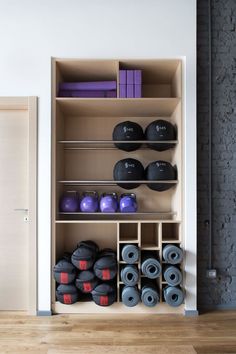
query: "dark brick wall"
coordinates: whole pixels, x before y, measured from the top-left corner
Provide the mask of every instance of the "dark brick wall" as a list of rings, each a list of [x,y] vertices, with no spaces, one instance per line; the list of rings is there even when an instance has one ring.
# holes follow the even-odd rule
[[[199,308],[230,307],[236,307],[236,173],[236,0],[212,0],[212,43],[213,47],[212,54],[213,69],[212,74],[213,84],[212,101],[213,105],[212,118],[212,124],[213,134],[212,139],[213,167],[213,264],[218,272],[217,280],[210,280],[206,278],[206,270],[208,266],[209,249],[208,232],[205,222],[208,218],[208,147],[208,84],[209,80],[208,71],[208,0],[198,0],[198,33],[197,37],[198,43],[198,102],[197,106],[198,134],[198,302]]]

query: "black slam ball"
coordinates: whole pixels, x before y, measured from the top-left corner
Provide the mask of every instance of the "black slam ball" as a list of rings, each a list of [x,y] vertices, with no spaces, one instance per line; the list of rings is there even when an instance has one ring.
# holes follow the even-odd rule
[[[130,158],[126,158],[119,161],[115,164],[113,171],[113,176],[114,180],[120,181],[143,180],[144,178],[144,168],[143,166],[138,160]],[[125,189],[132,189],[136,188],[141,184],[137,183],[123,183],[119,184],[117,185]]]
[[[163,161],[154,161],[149,164],[146,169],[146,179],[150,181],[153,180],[157,181],[168,180],[174,180],[177,178],[177,174],[176,167],[172,166],[169,162]],[[176,184],[173,183],[148,183],[147,185],[150,189],[161,192],[161,191],[165,191],[171,188]]]
[[[155,121],[154,121],[148,125],[145,131],[145,136],[146,140],[151,141],[165,141],[176,140],[176,127],[169,122],[164,120],[157,120]],[[158,151],[164,151],[174,147],[175,144],[171,143],[155,143],[151,142],[147,144],[150,148]]]
[[[134,122],[129,121],[125,121],[116,125],[113,131],[113,141],[129,141],[144,140],[144,135],[142,127],[138,124]],[[139,143],[115,143],[115,146],[120,149],[128,152],[136,150],[143,144]]]

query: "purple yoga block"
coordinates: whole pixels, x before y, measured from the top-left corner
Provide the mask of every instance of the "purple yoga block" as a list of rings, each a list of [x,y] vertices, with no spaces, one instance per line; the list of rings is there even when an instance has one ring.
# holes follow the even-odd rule
[[[116,90],[117,87],[116,82],[117,81],[96,81],[94,82],[64,82],[59,84],[59,89],[62,90]]]
[[[127,85],[133,85],[134,83],[134,70],[127,70]]]
[[[123,84],[126,85],[126,70],[119,70],[119,84]]]
[[[142,71],[140,70],[134,70],[134,84],[137,85],[141,85],[142,83]]]
[[[127,92],[126,85],[124,84],[120,84],[119,87],[119,97],[122,98],[126,98],[127,96]]]
[[[134,85],[127,85],[127,98],[134,98]]]
[[[142,88],[141,84],[137,85],[134,85],[134,97],[137,98],[141,98],[142,96]]]

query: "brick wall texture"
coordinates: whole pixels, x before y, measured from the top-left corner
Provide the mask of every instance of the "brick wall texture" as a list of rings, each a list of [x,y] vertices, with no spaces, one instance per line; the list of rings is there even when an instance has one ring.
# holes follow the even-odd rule
[[[198,102],[197,106],[198,134],[198,304],[199,308],[229,307],[236,308],[236,172],[236,0],[212,0],[212,81],[213,85],[212,96],[212,154],[213,158],[212,167],[213,175],[212,179],[213,185],[213,217],[212,221],[213,239],[213,266],[217,269],[218,275],[216,280],[206,279],[206,271],[208,267],[209,247],[208,230],[205,222],[208,218],[208,157],[208,111],[208,85],[209,81],[208,68],[208,0],[198,0],[198,15],[197,19],[198,29],[197,41],[198,61],[197,67],[198,71],[197,79],[198,83]]]

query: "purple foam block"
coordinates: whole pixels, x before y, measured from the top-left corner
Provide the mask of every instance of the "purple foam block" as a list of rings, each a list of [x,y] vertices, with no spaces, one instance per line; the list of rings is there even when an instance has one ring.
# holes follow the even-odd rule
[[[142,96],[142,71],[140,70],[134,70],[134,97],[137,98],[141,98]]]
[[[93,82],[68,82],[60,83],[59,85],[59,89],[62,90],[115,90],[117,86],[116,83],[116,81],[97,81]]]
[[[134,83],[134,70],[127,70],[127,85],[133,85]]]
[[[127,98],[134,98],[134,85],[127,85]]]
[[[126,98],[127,96],[127,92],[126,85],[124,84],[120,84],[119,87],[119,97],[122,98]]]
[[[141,98],[142,96],[142,88],[141,84],[139,85],[134,85],[134,97],[137,98]]]
[[[141,85],[142,83],[142,71],[140,70],[134,70],[134,84],[137,85]]]
[[[126,85],[126,78],[127,74],[126,72],[128,71],[124,70],[119,70],[119,83],[123,85]]]
[[[91,98],[106,98],[104,97],[111,98],[116,98],[117,96],[117,90],[105,91],[99,90],[101,91],[87,90],[59,90],[59,97],[72,97]]]

